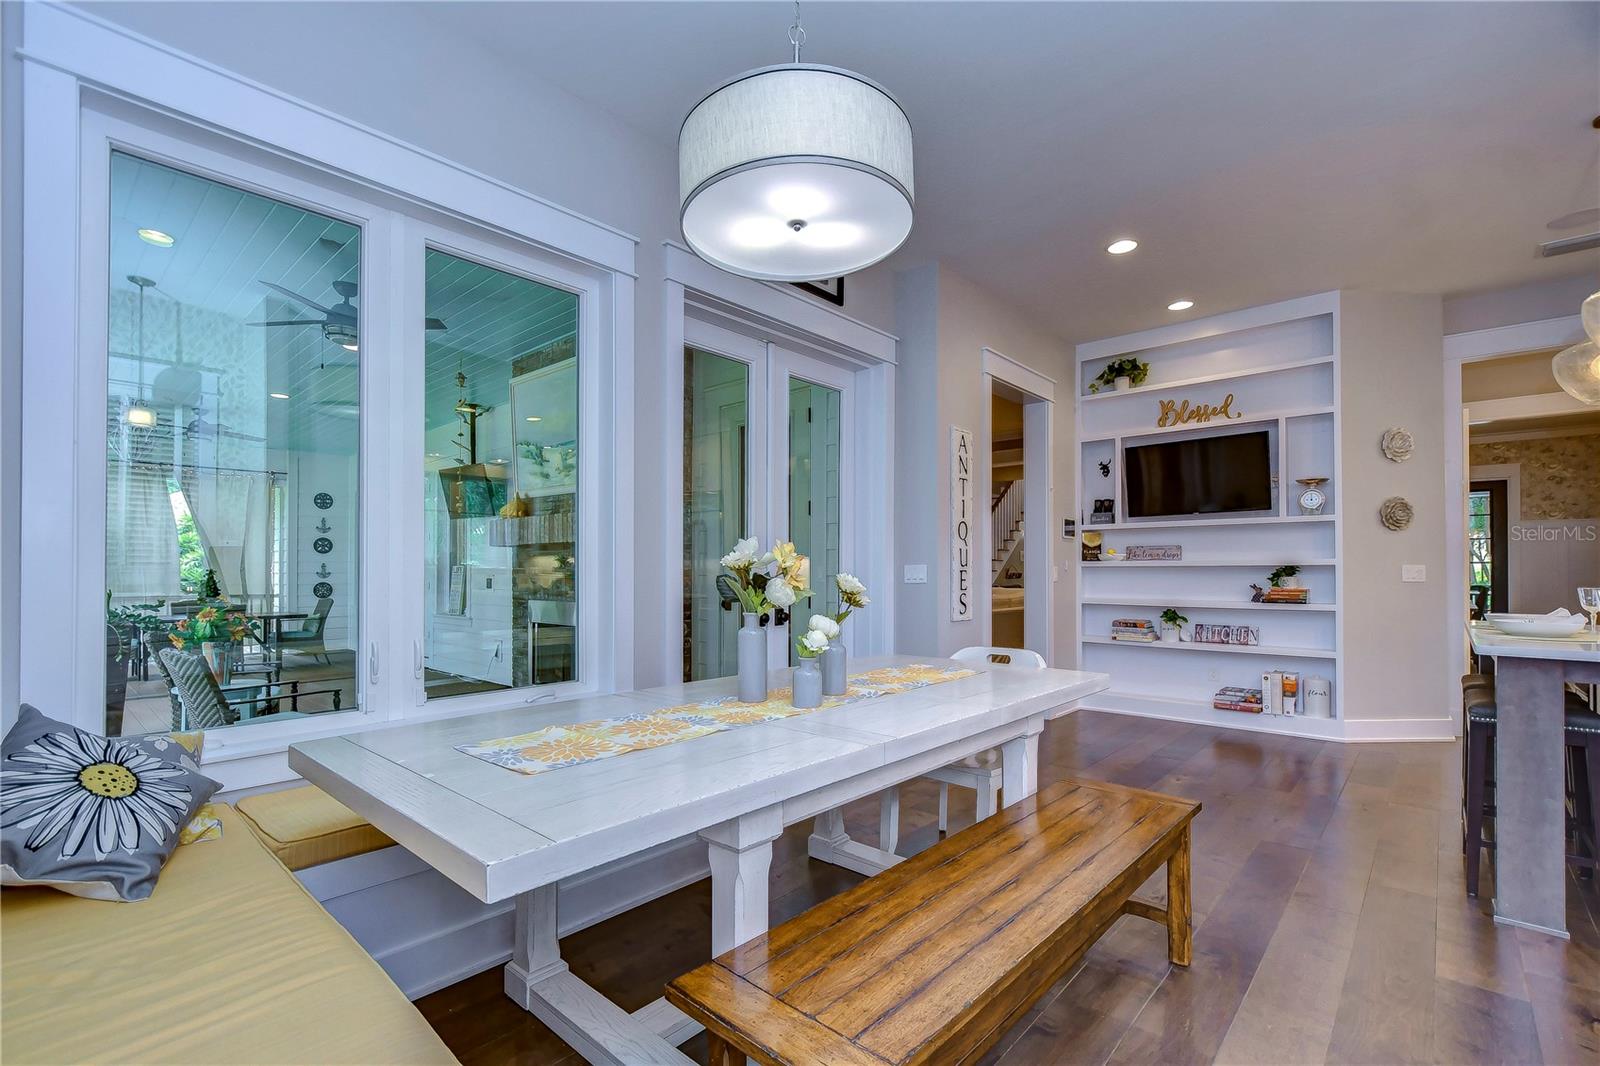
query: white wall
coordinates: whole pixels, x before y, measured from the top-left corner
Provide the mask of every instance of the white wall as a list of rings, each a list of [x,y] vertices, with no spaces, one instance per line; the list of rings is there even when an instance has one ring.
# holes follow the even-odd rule
[[[0,712],[8,724],[19,699],[20,550],[21,370],[20,273],[21,251],[21,64],[13,52],[20,35],[21,4],[0,4]]]
[[[1057,382],[1052,457],[1054,499],[1047,522],[1029,519],[1029,528],[1055,537],[1060,580],[1052,583],[1050,595],[1054,619],[1054,664],[1071,666],[1075,653],[1072,571],[1064,563],[1078,542],[1061,540],[1058,534],[1075,498],[1071,462],[1073,416],[1069,347],[1060,339],[1032,325],[1024,315],[984,289],[941,265],[930,265],[902,274],[897,280],[896,331],[900,337],[896,415],[896,546],[899,565],[926,564],[930,575],[927,585],[898,584],[896,648],[907,651],[948,653],[964,646],[982,643],[983,604],[969,621],[950,621],[950,427],[959,426],[979,435],[990,398],[983,386],[983,348],[995,350]],[[988,583],[988,561],[979,559],[980,581]]]
[[[1442,309],[1440,297],[1343,292],[1340,299],[1341,505],[1343,510],[1344,712],[1353,736],[1360,736],[1360,720],[1436,719],[1450,716],[1454,690],[1449,679],[1448,646],[1460,634],[1445,631],[1446,577],[1443,405],[1441,382]],[[1384,458],[1378,446],[1383,431],[1394,425],[1412,432],[1416,446],[1410,461],[1396,465]],[[1416,515],[1408,530],[1391,533],[1376,517],[1382,500],[1393,495],[1407,498]],[[1425,564],[1427,580],[1418,584],[1401,582],[1402,564]]]
[[[306,4],[196,2],[92,4],[92,12],[176,48],[460,163],[636,236],[639,240],[635,316],[635,396],[660,396],[663,369],[653,357],[663,331],[663,240],[682,240],[676,223],[676,149],[600,109],[466,41],[454,38],[437,18],[428,19],[421,6],[402,3]],[[678,664],[663,661],[664,626],[679,624],[677,606],[663,603],[660,583],[635,582],[634,683],[645,686],[677,679]],[[644,529],[669,507],[661,495],[670,456],[657,445],[664,438],[666,409],[646,398],[635,411],[636,513]],[[893,329],[893,260],[847,279],[845,313],[881,328]],[[657,544],[646,535],[635,539],[635,573],[650,574],[659,566]],[[706,71],[707,88],[721,77],[731,71]]]
[[[1583,300],[1600,287],[1600,281],[1590,272],[1581,272],[1569,277],[1484,292],[1451,296],[1443,300],[1443,330],[1447,335],[1577,314]]]

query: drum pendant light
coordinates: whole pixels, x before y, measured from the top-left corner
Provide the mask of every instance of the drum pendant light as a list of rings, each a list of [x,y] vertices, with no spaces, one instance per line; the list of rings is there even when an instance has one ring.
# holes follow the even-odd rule
[[[690,111],[680,130],[680,223],[686,242],[702,258],[731,273],[765,280],[809,281],[846,275],[880,261],[898,248],[910,233],[913,209],[912,136],[909,119],[894,98],[875,82],[848,70],[799,62],[804,35],[796,3],[795,21],[789,32],[795,62],[745,72],[715,88]]]

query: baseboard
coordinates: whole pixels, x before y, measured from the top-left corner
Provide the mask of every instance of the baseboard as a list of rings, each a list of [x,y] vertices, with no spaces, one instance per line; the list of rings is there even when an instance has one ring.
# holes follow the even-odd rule
[[[303,884],[385,970],[410,1000],[417,998],[511,959],[514,900],[485,905],[403,848],[393,847],[298,872]],[[568,935],[709,876],[706,847],[697,837],[686,837],[560,882],[560,935]]]
[[[1356,719],[1345,721],[1345,739],[1350,742],[1441,742],[1452,741],[1457,738],[1457,722],[1450,718],[1432,718],[1428,719]]]

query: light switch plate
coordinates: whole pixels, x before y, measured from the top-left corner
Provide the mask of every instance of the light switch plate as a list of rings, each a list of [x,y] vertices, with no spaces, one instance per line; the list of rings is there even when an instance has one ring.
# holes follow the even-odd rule
[[[1426,566],[1419,564],[1404,564],[1401,568],[1401,577],[1403,582],[1426,582]]]
[[[906,564],[904,568],[903,582],[907,584],[926,584],[928,580],[927,566],[923,564]]]

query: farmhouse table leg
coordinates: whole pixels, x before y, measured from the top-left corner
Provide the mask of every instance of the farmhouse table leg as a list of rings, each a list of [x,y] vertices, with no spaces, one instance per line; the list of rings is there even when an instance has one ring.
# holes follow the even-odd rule
[[[898,844],[899,826],[899,802],[898,787],[894,786],[883,791],[880,796],[880,825],[879,848],[887,852],[895,852]]]
[[[742,816],[701,832],[700,836],[707,843],[713,895],[712,955],[719,956],[768,930],[769,874],[773,842],[782,832],[781,808],[773,806]]]
[[[1173,964],[1187,967],[1191,964],[1192,948],[1191,838],[1190,827],[1186,825],[1182,830],[1180,841],[1167,863],[1167,920],[1169,959]]]
[[[1029,723],[1029,733],[1001,744],[1002,766],[1002,793],[1003,805],[1009,807],[1033,794],[1037,789],[1039,736],[1042,729],[1042,719]]]

